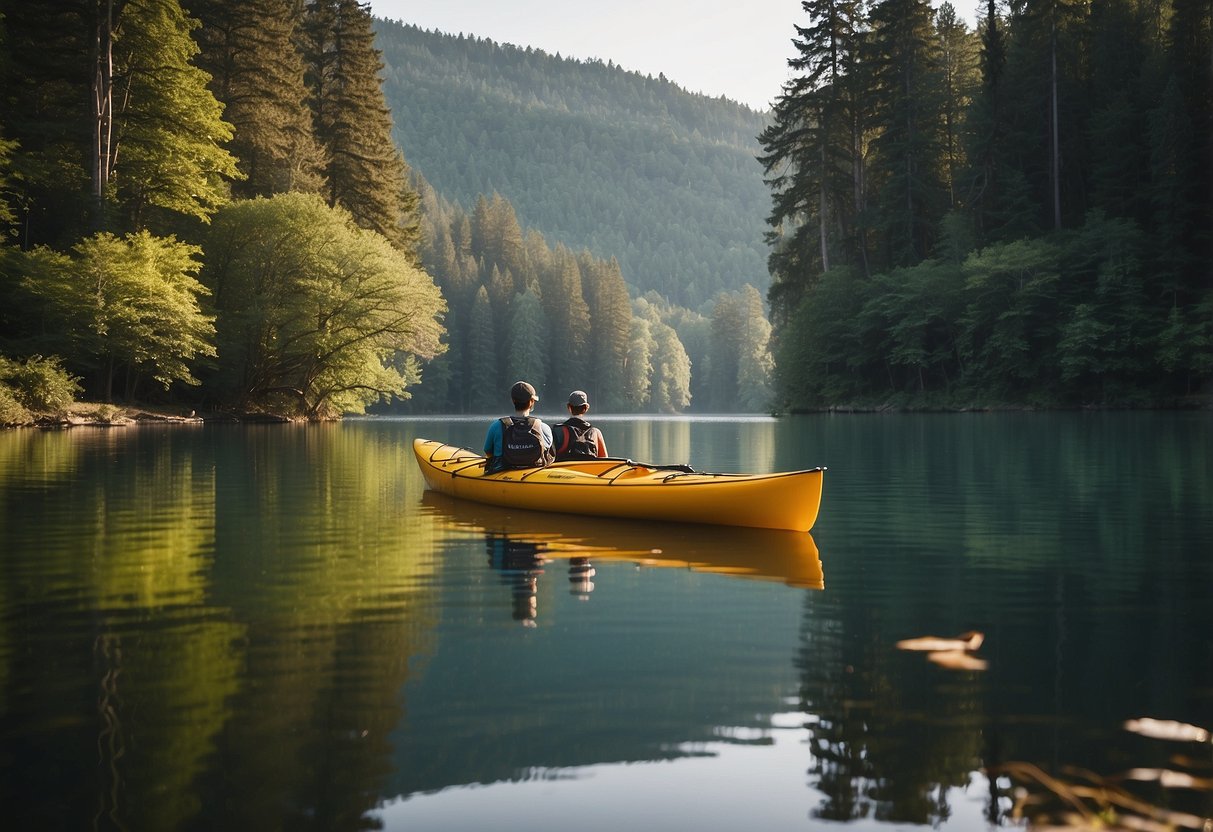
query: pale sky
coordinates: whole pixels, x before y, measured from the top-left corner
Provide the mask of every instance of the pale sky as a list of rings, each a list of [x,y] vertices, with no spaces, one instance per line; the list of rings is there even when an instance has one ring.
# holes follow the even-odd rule
[[[687,90],[715,97],[722,95],[759,110],[769,108],[789,76],[786,61],[792,54],[793,25],[809,22],[797,0],[517,0],[369,0],[373,15],[451,34],[467,34],[524,47],[529,46],[570,58],[611,60],[628,70],[656,76],[660,73]],[[952,0],[959,13],[972,25],[976,0]]]

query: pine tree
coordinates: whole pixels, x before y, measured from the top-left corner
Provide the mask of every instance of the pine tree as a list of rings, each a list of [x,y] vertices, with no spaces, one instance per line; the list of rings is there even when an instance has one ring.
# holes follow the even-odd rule
[[[583,295],[581,273],[575,256],[561,245],[553,255],[551,267],[540,276],[541,295],[549,326],[550,340],[549,384],[557,390],[581,388],[585,383],[590,326],[589,310]]]
[[[873,66],[876,109],[872,122],[878,132],[872,143],[874,157],[869,171],[880,198],[878,223],[884,239],[883,265],[913,265],[930,254],[936,227],[946,206],[942,172],[944,131],[940,49],[929,0],[883,0],[872,9],[871,61]]]
[[[470,249],[475,256],[484,262],[486,270],[495,266],[502,270],[508,270],[517,275],[525,271],[522,234],[512,203],[495,192],[490,200],[481,195],[477,200],[472,213]]]
[[[769,349],[771,327],[764,314],[761,297],[753,286],[747,286],[741,293],[742,330],[739,334],[740,348],[737,365],[737,408],[744,412],[767,411],[771,406],[771,392],[770,383],[773,363]]]
[[[738,410],[738,391],[739,363],[743,348],[742,338],[745,331],[745,311],[739,298],[731,293],[718,296],[711,312],[711,342],[710,346],[711,368],[708,389],[708,401],[702,404],[715,411],[732,412]]]
[[[210,89],[224,106],[224,117],[236,130],[230,147],[245,178],[232,186],[235,197],[267,196],[287,191],[320,192],[323,186],[324,156],[314,137],[301,56],[295,42],[297,21],[291,0],[186,0],[189,12],[203,24],[195,35],[201,49],[196,65],[211,75]]]
[[[674,329],[666,324],[659,322],[651,324],[653,344],[652,361],[653,368],[650,395],[650,403],[653,410],[664,413],[676,413],[685,409],[691,403],[690,390],[691,366],[687,354]]]
[[[977,41],[951,4],[944,2],[937,11],[936,24],[941,50],[941,73],[943,80],[943,148],[944,159],[943,172],[949,211],[959,207],[958,180],[966,166],[963,137],[966,131],[965,118],[972,105],[972,95],[978,83]]]
[[[199,50],[191,36],[198,23],[184,13],[177,0],[132,0],[124,5],[115,32],[113,82],[122,95],[115,102],[113,141],[110,145],[111,181],[135,228],[142,228],[148,208],[165,210],[205,220],[229,199],[228,181],[238,176],[235,159],[222,147],[232,136],[232,127],[221,119],[222,107],[206,87],[206,75],[191,63]]]
[[[529,287],[515,299],[508,332],[508,354],[505,373],[507,377],[527,379],[539,392],[545,390],[547,373],[546,346],[546,321],[541,302],[536,291]]]
[[[300,34],[315,134],[326,153],[326,197],[330,205],[345,207],[361,227],[380,233],[409,256],[415,257],[419,227],[416,215],[418,197],[408,181],[408,167],[393,140],[391,114],[385,104],[380,73],[384,66],[376,48],[369,10],[356,0],[310,0]]]
[[[764,153],[759,159],[774,191],[773,206],[768,222],[775,228],[769,239],[781,241],[770,259],[776,285],[772,293],[786,307],[794,306],[807,283],[835,262],[845,262],[857,257],[857,224],[862,202],[862,111],[850,80],[856,74],[861,31],[859,4],[853,0],[807,0],[800,5],[810,17],[809,26],[796,26],[797,38],[792,41],[797,53],[787,64],[799,74],[785,86],[775,104],[772,122],[759,137]]]
[[[497,370],[498,358],[496,331],[487,290],[482,286],[476,293],[469,317],[468,336],[465,358],[466,363],[464,376],[467,389],[467,405],[474,412],[493,412],[501,408],[506,389],[502,384]]]
[[[1084,71],[1087,4],[1078,0],[1022,0],[1012,5],[1006,67],[1006,114],[1009,130],[1004,150],[1035,207],[1037,228],[1059,229],[1067,218],[1078,224],[1086,212],[1083,161],[1086,155],[1082,144],[1087,122],[1087,75]]]
[[[625,399],[629,407],[636,411],[644,410],[651,399],[652,357],[655,350],[650,321],[638,315],[632,318],[625,378]]]
[[[618,264],[613,258],[609,262],[595,261],[586,252],[579,259],[591,322],[589,345],[590,368],[583,389],[592,389],[596,410],[607,413],[624,407],[625,375],[632,314],[627,288]]]

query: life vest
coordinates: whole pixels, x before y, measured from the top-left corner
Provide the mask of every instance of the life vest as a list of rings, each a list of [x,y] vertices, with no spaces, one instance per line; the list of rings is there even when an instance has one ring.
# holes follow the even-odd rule
[[[598,459],[596,428],[576,416],[554,427],[554,444],[556,455],[556,461],[587,459]]]
[[[542,467],[549,463],[548,451],[544,447],[542,434],[539,424],[539,420],[534,417],[523,417],[511,416],[501,418],[502,430],[502,466],[506,468],[519,468]]]

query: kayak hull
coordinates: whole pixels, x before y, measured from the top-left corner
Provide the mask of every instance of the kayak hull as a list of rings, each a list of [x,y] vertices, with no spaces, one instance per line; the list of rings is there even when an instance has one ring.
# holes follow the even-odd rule
[[[824,469],[752,475],[693,473],[642,465],[619,459],[564,462],[541,468],[513,470],[484,475],[485,457],[471,450],[424,439],[414,439],[414,453],[428,487],[440,493],[485,504],[522,509],[650,520],[809,531],[815,523],[820,503]]]

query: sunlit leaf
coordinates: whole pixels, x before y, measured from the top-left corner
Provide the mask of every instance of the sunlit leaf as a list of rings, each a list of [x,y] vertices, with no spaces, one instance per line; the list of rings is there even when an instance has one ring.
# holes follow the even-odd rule
[[[940,651],[973,651],[979,649],[984,640],[984,634],[976,631],[970,631],[953,638],[943,638],[931,636],[903,640],[896,643],[897,647],[902,650],[935,652]]]
[[[1165,788],[1174,788],[1208,790],[1213,789],[1213,779],[1196,777],[1187,773],[1167,769],[1145,768],[1134,768],[1125,773],[1125,779],[1147,782],[1157,782]]]
[[[1125,721],[1124,728],[1129,731],[1152,738],[1179,741],[1208,743],[1211,738],[1209,731],[1194,725],[1167,720],[1157,720],[1150,717]]]
[[[928,653],[927,660],[949,669],[982,671],[988,668],[988,662],[962,651],[949,650]]]

